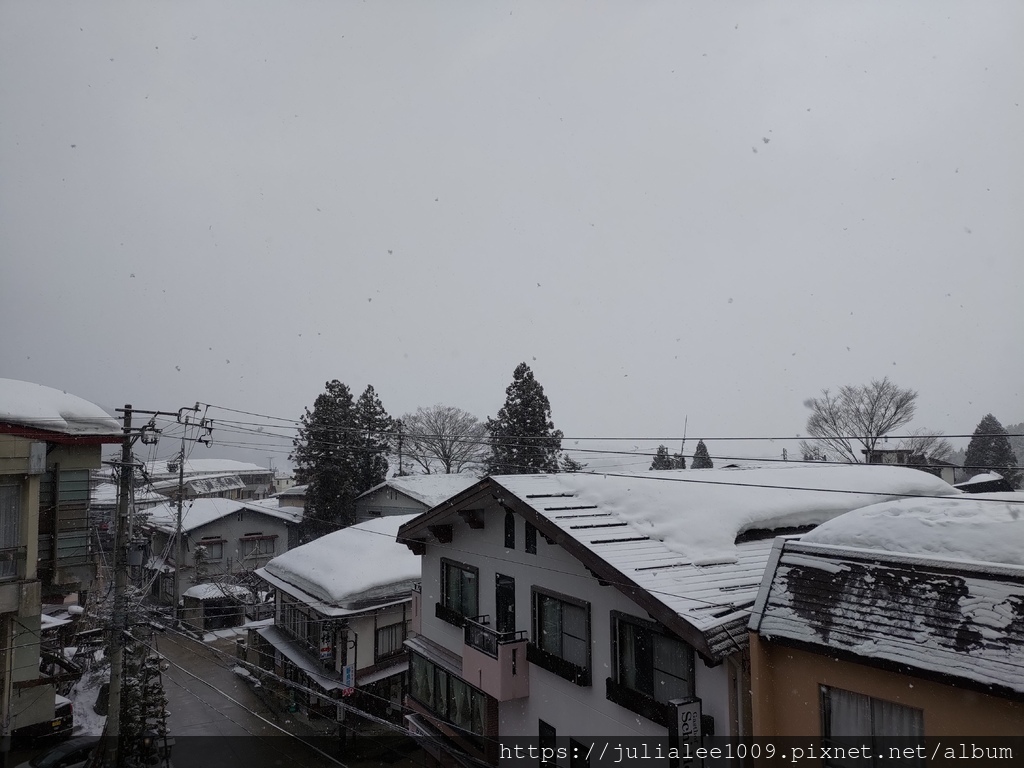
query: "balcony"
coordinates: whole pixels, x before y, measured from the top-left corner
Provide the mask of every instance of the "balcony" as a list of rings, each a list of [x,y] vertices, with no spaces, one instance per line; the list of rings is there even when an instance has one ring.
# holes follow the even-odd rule
[[[529,696],[529,672],[526,655],[527,640],[525,631],[499,633],[488,626],[489,617],[479,616],[472,619],[465,619],[464,634],[464,646],[462,656],[462,678],[499,701],[506,701]]]

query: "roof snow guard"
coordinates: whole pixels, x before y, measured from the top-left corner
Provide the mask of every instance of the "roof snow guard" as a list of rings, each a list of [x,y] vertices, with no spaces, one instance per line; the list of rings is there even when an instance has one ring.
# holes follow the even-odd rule
[[[954,492],[948,484],[926,473],[903,467],[871,465],[839,466],[796,466],[786,467],[664,471],[629,475],[578,473],[489,477],[401,527],[399,537],[418,549],[437,541],[431,530],[459,522],[458,511],[496,503],[514,511],[581,562],[600,582],[612,585],[685,640],[712,663],[747,646],[746,626],[771,550],[772,540],[736,541],[748,530],[770,531],[819,524],[855,508],[906,495],[946,496]]]

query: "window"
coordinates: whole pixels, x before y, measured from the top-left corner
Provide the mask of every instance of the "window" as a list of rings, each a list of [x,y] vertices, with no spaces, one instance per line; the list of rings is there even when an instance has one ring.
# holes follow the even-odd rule
[[[826,744],[839,747],[852,747],[862,745],[866,738],[905,738],[910,746],[924,738],[923,714],[921,710],[845,690],[821,686],[822,732]],[[920,765],[923,761],[917,758],[905,760],[889,759],[888,748],[876,748],[872,750],[873,755],[884,754],[884,759],[878,764],[893,765]],[[844,766],[856,764],[864,768],[864,759],[826,759],[825,764],[829,766]]]
[[[223,549],[224,539],[216,536],[205,537],[197,543],[205,549],[204,559],[208,561],[219,560],[223,559]]]
[[[21,545],[20,537],[21,499],[21,488],[17,485],[5,485],[0,487],[0,578],[10,578],[17,575],[17,567],[16,554]]]
[[[276,536],[261,536],[258,534],[247,534],[247,537],[241,539],[242,549],[243,558],[272,556],[275,551]]]
[[[445,559],[441,560],[442,593],[441,610],[439,617],[449,622],[461,625],[461,618],[475,618],[478,614],[478,569],[470,566]]]
[[[401,622],[376,628],[375,647],[375,662],[401,654],[403,650],[403,643],[405,639],[405,622]]]
[[[531,661],[568,680],[582,686],[590,686],[590,611],[588,603],[534,588],[533,595],[533,611],[532,644],[527,648]]]
[[[693,696],[693,651],[686,643],[665,633],[654,623],[613,614],[615,626],[615,655],[617,682],[622,686],[664,704],[673,699]]]
[[[525,550],[527,554],[537,554],[537,529],[531,523],[527,522],[525,524]]]
[[[484,723],[486,707],[486,695],[469,685],[459,677],[416,654],[411,654],[410,663],[411,670],[409,695],[442,719],[472,734],[480,736],[484,733]]]
[[[506,510],[504,521],[504,545],[506,549],[515,549],[515,533],[516,525],[514,513],[510,510]]]

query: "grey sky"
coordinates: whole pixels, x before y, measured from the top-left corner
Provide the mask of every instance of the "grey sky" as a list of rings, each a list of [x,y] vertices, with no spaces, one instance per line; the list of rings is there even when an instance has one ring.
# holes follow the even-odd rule
[[[920,391],[918,426],[968,434],[989,410],[1007,424],[1021,420],[1024,206],[1024,6],[1018,2],[738,3],[253,3],[4,3],[0,8],[0,318],[4,330],[0,375],[55,386],[108,406],[176,408],[196,400],[295,419],[333,377],[359,391],[371,382],[393,416],[440,401],[494,416],[517,362],[528,361],[552,402],[555,423],[569,436],[679,436],[688,414],[690,436],[792,435],[804,430],[804,399],[826,388],[885,376]],[[745,445],[744,454],[779,455],[778,445]]]

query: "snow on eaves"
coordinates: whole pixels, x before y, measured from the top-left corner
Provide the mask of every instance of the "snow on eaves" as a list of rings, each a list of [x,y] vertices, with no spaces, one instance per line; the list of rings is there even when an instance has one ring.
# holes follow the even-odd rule
[[[182,518],[182,529],[189,532],[244,509],[288,522],[298,522],[298,517],[292,513],[261,506],[251,502],[219,498],[199,498],[187,500],[183,505]],[[145,513],[149,515],[148,524],[163,531],[172,533],[176,530],[177,520],[177,504],[167,503],[150,508]]]
[[[970,562],[1024,566],[1024,492],[959,495],[945,499],[902,499],[863,507],[826,523],[803,537],[802,542],[938,558],[952,562]]]
[[[269,574],[292,585],[328,605],[342,606],[383,587],[408,584],[421,579],[421,559],[396,539],[399,527],[417,517],[417,514],[386,516],[341,529],[302,545],[272,559],[263,569]]]
[[[0,422],[21,425],[47,431],[76,436],[121,436],[121,425],[97,405],[63,391],[33,383],[10,379],[0,379]]]

